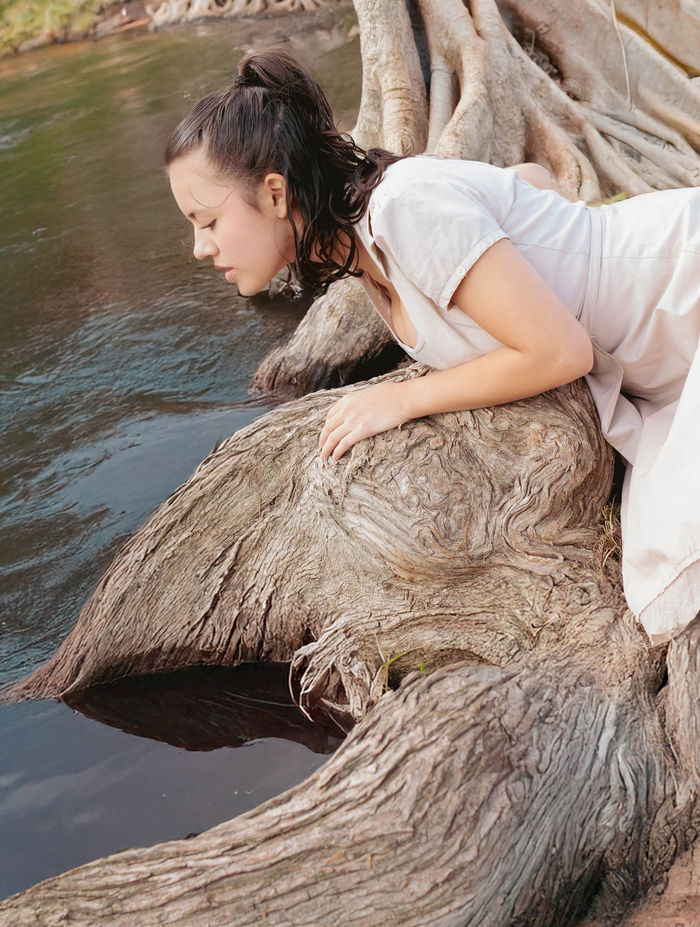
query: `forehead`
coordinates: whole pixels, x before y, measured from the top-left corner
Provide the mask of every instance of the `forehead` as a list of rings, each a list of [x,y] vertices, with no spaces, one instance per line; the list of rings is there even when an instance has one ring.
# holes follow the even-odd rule
[[[234,189],[233,183],[223,181],[215,177],[200,152],[195,153],[179,158],[169,166],[168,173],[172,192],[180,209],[188,218],[192,218],[202,211],[220,208],[232,194]]]

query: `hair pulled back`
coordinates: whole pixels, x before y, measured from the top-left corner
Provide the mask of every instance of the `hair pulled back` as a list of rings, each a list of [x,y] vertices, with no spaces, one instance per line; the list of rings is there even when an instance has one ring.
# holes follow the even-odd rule
[[[362,216],[372,190],[380,181],[387,166],[403,158],[378,147],[365,151],[356,145],[350,136],[337,131],[326,95],[304,67],[285,49],[275,48],[247,55],[239,64],[238,75],[230,84],[202,98],[172,132],[165,151],[165,166],[201,148],[216,175],[239,182],[251,205],[255,205],[254,195],[267,172],[280,173],[286,180],[288,214],[296,207],[303,222],[300,234],[292,221],[296,255],[292,270],[299,281],[317,287],[349,275],[357,275],[357,248],[351,226]],[[349,248],[344,262],[333,257],[339,244]]]

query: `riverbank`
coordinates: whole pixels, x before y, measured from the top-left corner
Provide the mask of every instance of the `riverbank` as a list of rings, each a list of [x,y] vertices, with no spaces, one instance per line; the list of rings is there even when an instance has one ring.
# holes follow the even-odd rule
[[[156,0],[130,0],[106,4],[98,0],[0,0],[0,57],[17,54],[48,45],[99,39],[132,30],[150,30],[180,22],[201,22],[215,18],[264,20],[294,13],[308,18],[323,17],[328,10],[350,5],[350,0],[331,0],[326,6],[315,0],[263,0],[213,0],[204,3],[199,0],[170,0],[166,3]]]
[[[0,11],[2,22],[0,29],[0,55],[10,55],[49,45],[97,38],[134,28],[148,28],[152,17],[146,12],[144,0],[128,0],[124,3],[113,3],[105,5],[96,0],[8,0],[0,3]]]

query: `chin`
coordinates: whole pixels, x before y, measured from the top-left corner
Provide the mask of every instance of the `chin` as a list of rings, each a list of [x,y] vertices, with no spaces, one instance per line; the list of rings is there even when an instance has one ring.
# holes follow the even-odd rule
[[[252,285],[248,283],[241,283],[237,281],[233,281],[237,283],[239,295],[246,297],[251,297],[265,290],[269,286],[269,281],[262,284]]]

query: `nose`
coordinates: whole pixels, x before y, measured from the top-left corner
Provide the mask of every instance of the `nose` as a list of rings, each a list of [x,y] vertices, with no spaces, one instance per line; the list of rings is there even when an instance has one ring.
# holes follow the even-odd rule
[[[193,254],[197,260],[202,260],[208,257],[213,257],[218,253],[218,249],[210,234],[205,231],[201,231],[196,229],[194,234],[195,236],[193,250]]]

